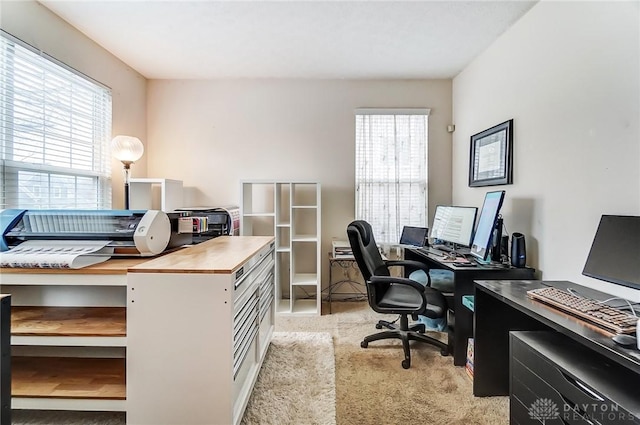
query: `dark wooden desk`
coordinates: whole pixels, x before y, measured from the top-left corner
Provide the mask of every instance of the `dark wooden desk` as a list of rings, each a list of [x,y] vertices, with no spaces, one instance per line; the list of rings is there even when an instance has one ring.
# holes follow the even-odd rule
[[[10,323],[11,295],[0,295],[0,424],[11,424],[11,355],[10,332],[11,328]]]
[[[505,279],[513,280],[518,279],[533,279],[535,270],[530,268],[519,268],[495,266],[458,267],[449,262],[445,262],[443,257],[432,254],[416,249],[409,248],[405,250],[404,259],[419,261],[435,269],[444,269],[452,271],[454,275],[454,307],[455,325],[449,328],[449,343],[454,359],[454,366],[465,366],[466,359],[468,338],[473,337],[473,313],[462,304],[462,296],[474,294],[474,280]]]
[[[597,300],[609,299],[610,295],[568,281],[523,281],[477,281],[475,288],[474,343],[474,374],[473,387],[475,396],[509,395],[509,330],[554,330],[640,375],[640,351],[622,348],[611,341],[612,334],[528,297],[526,291],[546,286],[552,286],[562,289],[572,288],[582,295]]]

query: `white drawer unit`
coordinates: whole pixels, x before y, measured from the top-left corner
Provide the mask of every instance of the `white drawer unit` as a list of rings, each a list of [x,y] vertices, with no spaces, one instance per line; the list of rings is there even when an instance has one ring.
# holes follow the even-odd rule
[[[220,237],[190,248],[188,256],[170,255],[152,260],[130,270],[128,283],[127,336],[127,424],[201,424],[208,423],[239,424],[267,350],[274,329],[274,237]]]

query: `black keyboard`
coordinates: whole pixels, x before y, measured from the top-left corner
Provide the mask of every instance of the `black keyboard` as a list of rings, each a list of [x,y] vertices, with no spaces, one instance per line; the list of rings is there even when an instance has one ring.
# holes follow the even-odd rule
[[[431,248],[446,252],[451,252],[452,250],[452,248],[446,245],[438,244],[434,244],[436,245],[431,245]]]
[[[461,255],[466,255],[470,253],[470,248],[466,247],[459,247],[455,248],[455,249],[447,245],[435,244],[437,245],[431,245],[431,249],[432,248],[436,250],[448,253],[452,253],[454,252]]]
[[[622,333],[629,334],[635,332],[638,319],[639,318],[630,313],[616,309],[605,304],[591,299],[572,294],[566,291],[552,287],[547,287],[527,291],[528,296],[534,299],[538,300],[578,317],[583,320],[593,323],[606,330],[616,333]]]

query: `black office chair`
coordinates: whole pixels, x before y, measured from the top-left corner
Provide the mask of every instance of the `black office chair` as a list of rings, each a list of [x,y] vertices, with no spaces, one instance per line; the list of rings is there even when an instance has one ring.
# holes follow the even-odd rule
[[[426,266],[419,262],[406,260],[384,261],[375,242],[370,224],[361,220],[356,220],[349,224],[347,228],[348,237],[352,251],[366,284],[368,301],[371,308],[379,313],[400,315],[400,326],[393,322],[381,320],[376,324],[376,329],[388,328],[390,330],[367,336],[361,343],[361,347],[367,348],[369,343],[378,340],[394,338],[402,340],[405,359],[402,362],[402,368],[409,369],[411,362],[409,341],[413,340],[428,343],[439,347],[443,356],[449,355],[448,344],[423,334],[426,326],[422,323],[409,326],[408,319],[409,314],[416,320],[418,315],[422,315],[432,318],[442,318],[446,314],[447,304],[443,294],[429,287],[429,280],[426,287],[419,283],[407,278],[390,276],[389,266],[407,266],[424,269]]]

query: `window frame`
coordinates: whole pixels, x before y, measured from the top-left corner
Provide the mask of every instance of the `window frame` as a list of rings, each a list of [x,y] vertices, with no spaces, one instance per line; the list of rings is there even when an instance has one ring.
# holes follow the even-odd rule
[[[394,216],[389,223],[383,224],[384,229],[376,228],[381,226],[374,226],[374,236],[379,243],[398,243],[403,225],[426,227],[428,219],[427,213],[428,201],[428,161],[429,121],[430,109],[426,108],[357,108],[355,112],[355,205],[355,219],[367,219],[367,213],[363,211],[361,190],[365,187],[373,187],[377,186],[391,188],[390,192],[396,192],[392,195],[396,201],[394,206],[396,210],[400,210],[402,191],[396,190],[400,185],[410,189],[415,188],[425,194],[421,198],[419,207],[421,212],[417,220],[412,221],[412,217],[407,221],[397,214],[388,214]],[[367,115],[392,116],[396,117],[401,116],[413,116],[418,115],[424,117],[424,144],[421,148],[424,158],[424,170],[421,176],[413,176],[403,177],[400,172],[395,177],[388,175],[375,176],[369,179],[359,176],[360,166],[360,139],[368,135],[359,133],[359,118]],[[400,142],[396,136],[393,143],[397,146]],[[398,157],[393,164],[398,164]],[[394,128],[398,128],[394,122]]]
[[[0,29],[0,64],[4,82],[0,86],[0,135],[0,208],[27,208],[32,206],[19,203],[23,192],[20,187],[20,173],[38,173],[48,183],[42,187],[46,199],[39,208],[50,208],[57,188],[51,185],[51,179],[57,176],[73,179],[73,197],[65,199],[63,208],[77,208],[87,197],[83,195],[87,190],[93,195],[89,204],[82,203],[84,209],[110,209],[112,204],[111,183],[110,147],[112,115],[112,89]],[[74,117],[86,112],[86,116],[81,116],[88,127],[65,136],[53,142],[57,129],[47,130],[52,118],[47,116],[48,109],[39,114],[33,115],[36,121],[42,121],[37,131],[25,134],[35,135],[34,140],[42,146],[42,158],[36,162],[19,161],[14,156],[14,149],[20,142],[16,140],[18,120],[24,120],[30,110],[24,108],[46,104],[49,94],[44,86],[54,75],[60,78],[61,84],[67,85],[71,103],[74,99],[74,88],[88,83],[92,86],[86,90],[91,96],[85,105],[69,107],[65,103],[54,104],[53,111],[60,111],[70,121],[61,125],[63,130],[74,129]],[[15,78],[17,60],[24,60],[22,66],[31,65],[46,78],[41,81],[37,81],[18,90]],[[46,158],[47,153],[60,147],[68,151],[69,167],[50,164],[51,159]],[[21,116],[16,117],[16,93],[26,96],[31,88],[39,94],[33,104],[23,104]],[[79,160],[86,161],[84,167],[79,167],[72,154],[84,151]],[[90,184],[79,184],[79,179],[90,178]],[[25,81],[31,75],[25,74],[18,77]],[[83,130],[89,133],[82,135]]]

